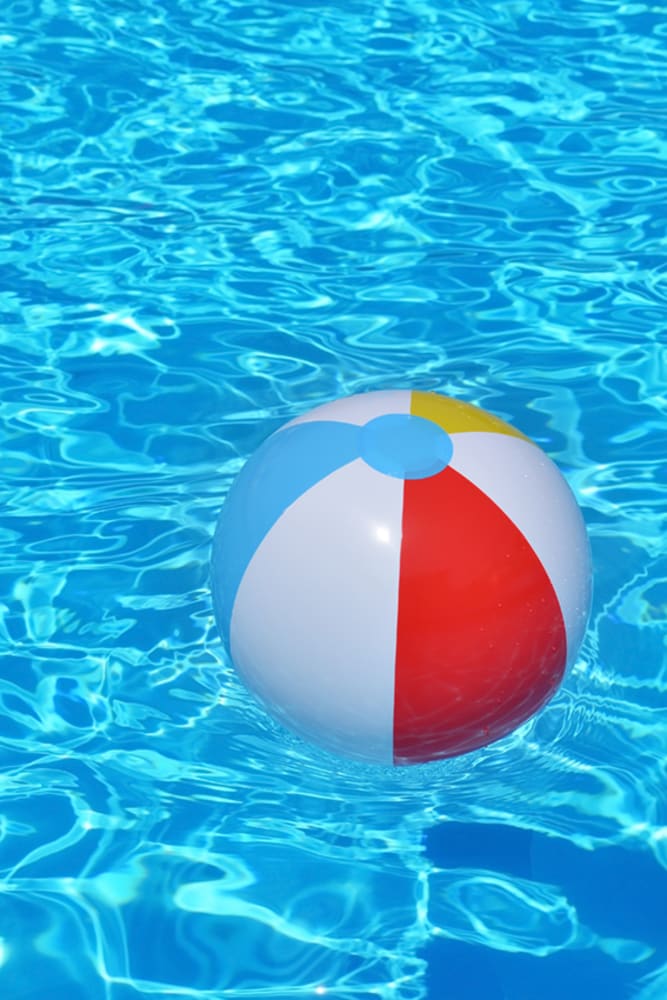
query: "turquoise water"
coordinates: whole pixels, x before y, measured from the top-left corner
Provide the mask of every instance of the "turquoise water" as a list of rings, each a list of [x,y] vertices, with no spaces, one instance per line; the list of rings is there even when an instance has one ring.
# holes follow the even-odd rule
[[[0,18],[0,343],[2,426],[0,749],[0,988],[10,1000],[131,1000],[138,997],[448,1000],[663,999],[667,994],[667,735],[665,643],[667,568],[665,537],[667,13],[662,7],[604,2],[370,3],[167,1],[16,0]],[[390,386],[438,390],[486,407],[534,437],[562,469],[580,501],[590,532],[595,568],[594,615],[581,654],[560,693],[540,716],[498,744],[458,760],[393,772],[336,761],[288,736],[266,717],[235,678],[213,625],[208,573],[211,534],[230,482],[260,441],[283,421],[335,396]]]

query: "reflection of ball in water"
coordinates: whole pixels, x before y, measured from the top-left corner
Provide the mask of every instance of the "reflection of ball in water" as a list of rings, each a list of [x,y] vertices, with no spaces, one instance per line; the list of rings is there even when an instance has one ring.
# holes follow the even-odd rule
[[[385,390],[346,398],[319,407],[275,432],[247,463],[229,493],[215,534],[212,568],[215,617],[239,674],[277,719],[312,741],[341,754],[382,763],[404,764],[457,755],[496,740],[530,717],[555,691],[583,636],[590,604],[590,559],[583,519],[565,480],[542,451],[508,424],[476,407],[429,393]]]

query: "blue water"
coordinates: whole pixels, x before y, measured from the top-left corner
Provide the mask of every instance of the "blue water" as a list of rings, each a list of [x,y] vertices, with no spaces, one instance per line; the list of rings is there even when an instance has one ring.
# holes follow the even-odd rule
[[[0,16],[0,400],[2,411],[0,547],[0,993],[9,1000],[381,998],[385,1000],[663,1000],[667,995],[666,477],[667,9],[591,0],[277,2],[249,6],[230,0],[8,0]],[[437,390],[486,407],[532,436],[564,470],[589,525],[595,568],[595,608],[580,656],[557,697],[537,718],[492,747],[453,761],[393,772],[339,762],[289,736],[267,718],[235,678],[213,624],[208,572],[211,536],[230,481],[265,436],[287,419],[338,395],[393,386]]]

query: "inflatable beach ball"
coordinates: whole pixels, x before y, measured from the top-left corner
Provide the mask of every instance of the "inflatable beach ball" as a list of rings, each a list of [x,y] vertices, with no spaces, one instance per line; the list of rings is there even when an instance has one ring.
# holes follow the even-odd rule
[[[213,545],[212,584],[217,623],[239,675],[275,717],[299,735],[338,754],[386,764],[409,764],[462,754],[498,739],[529,718],[554,694],[581,641],[589,614],[591,573],[588,542],[581,513],[562,475],[539,447],[502,420],[474,406],[426,392],[383,391],[339,399],[294,420],[270,436],[246,464],[231,489],[219,519]]]

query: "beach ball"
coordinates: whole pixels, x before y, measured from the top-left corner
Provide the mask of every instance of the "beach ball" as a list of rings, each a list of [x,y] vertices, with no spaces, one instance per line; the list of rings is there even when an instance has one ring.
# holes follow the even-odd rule
[[[591,565],[583,517],[562,474],[538,446],[509,424],[473,405],[428,392],[397,390],[356,395],[322,405],[275,431],[246,463],[227,496],[213,540],[212,587],[217,624],[239,676],[276,719],[301,736],[337,754],[383,764],[409,764],[460,755],[500,739],[532,716],[556,691],[583,638],[589,612]]]

